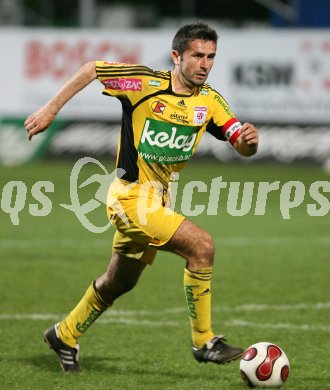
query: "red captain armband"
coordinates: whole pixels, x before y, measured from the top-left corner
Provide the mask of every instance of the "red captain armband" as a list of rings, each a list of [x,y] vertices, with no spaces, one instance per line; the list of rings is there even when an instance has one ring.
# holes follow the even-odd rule
[[[236,140],[240,135],[240,130],[242,126],[242,125],[236,118],[232,118],[226,122],[222,127],[222,130],[223,134],[228,141],[232,144],[234,144]]]

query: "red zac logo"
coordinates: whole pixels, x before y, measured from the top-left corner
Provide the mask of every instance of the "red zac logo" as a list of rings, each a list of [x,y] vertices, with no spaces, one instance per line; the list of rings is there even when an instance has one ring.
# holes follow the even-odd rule
[[[166,106],[163,102],[159,101],[154,102],[151,106],[152,110],[154,113],[163,114],[164,110],[165,110]]]
[[[103,83],[107,89],[112,89],[116,90],[129,91],[127,90],[136,91],[141,91],[142,89],[142,79],[132,78],[111,78],[113,79],[109,79],[103,80]]]

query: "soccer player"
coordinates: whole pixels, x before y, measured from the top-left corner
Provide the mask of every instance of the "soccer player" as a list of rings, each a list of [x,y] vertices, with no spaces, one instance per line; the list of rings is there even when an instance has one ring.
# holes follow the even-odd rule
[[[209,233],[171,209],[168,203],[168,186],[173,172],[179,172],[193,155],[205,130],[222,141],[228,140],[241,156],[250,156],[256,153],[258,144],[258,130],[250,123],[241,124],[235,117],[224,98],[214,89],[205,83],[215,59],[217,47],[217,33],[205,23],[195,23],[182,26],[175,35],[172,45],[173,71],[155,71],[145,66],[102,61],[90,62],[81,67],[43,107],[28,117],[24,123],[30,139],[49,127],[62,107],[76,94],[97,78],[104,85],[103,94],[118,98],[122,105],[122,123],[118,146],[117,165],[124,174],[116,178],[109,189],[107,209],[117,231],[114,236],[111,261],[106,271],[90,285],[81,300],[64,320],[46,330],[44,334],[45,340],[58,356],[63,371],[81,371],[78,360],[79,350],[78,340],[101,314],[111,306],[116,299],[134,287],[147,264],[153,263],[157,250],[172,252],[184,258],[186,262],[183,281],[191,327],[193,357],[199,362],[227,363],[241,356],[243,349],[227,344],[223,335],[215,335],[211,323],[211,281],[214,256],[214,243]],[[138,205],[154,203],[156,199],[159,207],[155,207],[153,212],[141,209]]]

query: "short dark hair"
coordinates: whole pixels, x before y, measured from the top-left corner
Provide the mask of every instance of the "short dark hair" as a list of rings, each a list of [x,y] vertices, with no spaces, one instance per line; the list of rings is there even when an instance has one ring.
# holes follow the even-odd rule
[[[181,56],[188,47],[190,41],[197,39],[201,39],[207,41],[213,41],[217,44],[218,36],[215,30],[211,28],[205,23],[197,22],[199,23],[188,24],[181,27],[177,32],[173,39],[172,44],[172,50],[176,50],[179,54]]]

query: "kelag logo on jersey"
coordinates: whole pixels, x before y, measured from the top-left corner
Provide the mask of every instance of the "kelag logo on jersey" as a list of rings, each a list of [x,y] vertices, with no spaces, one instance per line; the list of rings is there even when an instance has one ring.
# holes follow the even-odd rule
[[[156,162],[162,164],[173,164],[188,161],[192,156],[192,150],[197,138],[197,128],[193,126],[188,126],[159,121],[147,117],[138,147],[138,152],[144,161],[151,163]]]

